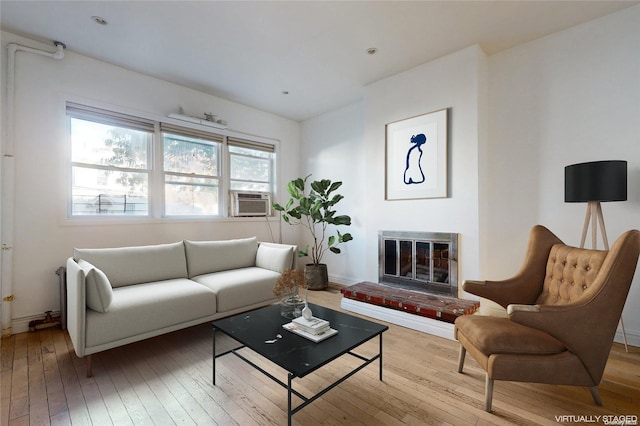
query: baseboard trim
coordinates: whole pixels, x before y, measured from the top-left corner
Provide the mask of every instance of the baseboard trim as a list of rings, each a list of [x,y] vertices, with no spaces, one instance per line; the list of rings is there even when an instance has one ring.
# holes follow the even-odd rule
[[[38,320],[46,318],[44,314],[37,314],[39,315],[26,316],[28,317],[14,318],[12,321],[12,329],[11,334],[16,334],[25,332],[29,332],[29,323],[34,320]],[[60,311],[52,311],[51,314],[54,318],[60,315]]]
[[[454,335],[454,325],[449,323],[411,314],[401,311],[354,300],[343,297],[341,301],[341,307],[346,310],[405,327],[451,340],[455,340]]]
[[[640,333],[636,330],[631,330],[625,326],[625,331],[627,339],[627,343],[629,346],[640,347]],[[618,328],[615,335],[614,340],[617,343],[624,344],[624,337],[619,323]]]
[[[329,274],[329,280],[330,282],[338,284],[343,287],[347,287],[362,281],[363,280],[355,280],[355,279],[339,275],[331,274]]]

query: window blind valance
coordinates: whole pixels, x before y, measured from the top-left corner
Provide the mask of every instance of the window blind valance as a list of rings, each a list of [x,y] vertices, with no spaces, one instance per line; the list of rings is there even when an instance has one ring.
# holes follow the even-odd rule
[[[164,123],[160,123],[160,130],[165,133],[175,134],[190,137],[208,140],[211,141],[221,143],[223,142],[223,136],[217,134],[180,126],[175,125],[166,123],[162,122]]]
[[[68,116],[79,119],[86,120],[108,125],[113,125],[141,131],[151,132],[155,132],[155,121],[112,111],[99,108],[79,104],[71,102],[66,102],[66,112]]]
[[[264,143],[253,141],[232,137],[228,137],[227,141],[229,146],[233,146],[242,148],[258,150],[265,152],[274,153],[275,151],[275,146],[271,144]]]

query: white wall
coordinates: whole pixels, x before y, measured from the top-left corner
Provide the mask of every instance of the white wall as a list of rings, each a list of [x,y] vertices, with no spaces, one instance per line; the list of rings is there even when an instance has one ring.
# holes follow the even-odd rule
[[[586,204],[564,204],[564,166],[580,162],[610,159],[628,160],[629,168],[629,198],[627,202],[607,203],[603,206],[610,244],[627,229],[640,227],[640,34],[640,5],[623,11],[511,49],[487,58],[477,47],[471,47],[367,86],[364,102],[304,122],[303,145],[317,156],[330,155],[321,148],[336,133],[359,134],[358,119],[363,109],[365,119],[361,142],[330,149],[348,159],[364,158],[364,176],[357,174],[345,182],[363,181],[364,197],[352,215],[363,224],[357,228],[365,237],[352,243],[350,250],[364,253],[364,269],[336,265],[330,269],[337,277],[349,276],[350,281],[377,280],[377,232],[381,229],[456,232],[461,233],[461,279],[499,279],[515,274],[523,260],[531,227],[539,223],[548,227],[569,244],[578,245]],[[407,201],[384,201],[384,124],[446,107],[451,108],[450,159],[450,198]],[[629,342],[640,347],[640,272],[637,273],[623,314]],[[347,197],[360,198],[361,186],[348,185]],[[308,161],[304,169],[316,172],[318,168]],[[616,340],[623,341],[619,331]]]
[[[65,100],[69,98],[85,100],[160,119],[181,106],[188,112],[212,111],[228,121],[233,130],[280,140],[279,196],[286,192],[284,183],[299,175],[299,150],[300,124],[262,111],[205,94],[67,51],[64,59],[59,61],[22,52],[17,54],[16,64],[15,129],[15,217],[13,303],[14,332],[18,332],[27,319],[48,310],[58,311],[59,303],[56,271],[72,253],[73,247],[100,247],[149,244],[178,241],[182,239],[220,239],[258,235],[259,239],[267,241],[270,237],[265,219],[209,220],[196,222],[159,220],[113,224],[78,225],[66,220],[66,201],[68,194],[69,145],[66,131]],[[3,71],[6,70],[6,44],[10,42],[52,50],[52,46],[45,46],[3,31],[2,36]],[[298,230],[283,226],[283,241],[297,243]],[[277,221],[271,224],[276,240],[279,232]],[[6,87],[6,73],[2,72],[2,88]],[[3,154],[8,145],[3,132]],[[2,104],[6,106],[6,91],[3,90]]]
[[[459,277],[479,277],[479,147],[485,143],[481,135],[480,117],[485,113],[486,57],[478,47],[474,46],[440,59],[374,83],[367,87],[364,103],[360,102],[307,121],[303,124],[303,168],[316,176],[335,176],[345,180],[343,195],[351,202],[349,212],[355,221],[352,229],[355,239],[349,243],[343,260],[328,259],[330,277],[335,281],[348,284],[363,280],[378,281],[378,230],[453,232],[460,233],[461,268]],[[436,199],[385,201],[385,124],[449,107],[450,130],[448,151],[449,157],[449,198]]]
[[[483,91],[486,62],[486,56],[476,45],[372,84],[366,88],[365,102],[366,120],[364,156],[366,160],[366,196],[361,213],[365,222],[366,280],[378,281],[378,230],[438,232],[452,232],[460,234],[459,254],[460,260],[459,280],[479,276],[479,181],[480,167],[478,163],[479,147],[482,143],[479,129],[480,117],[485,100],[481,98]],[[384,201],[385,177],[385,124],[449,107],[449,138],[448,153],[449,197],[436,199]]]
[[[576,163],[601,160],[628,160],[628,201],[602,204],[610,244],[626,230],[640,227],[640,5],[494,55],[489,58],[490,125],[489,178],[489,247],[500,247],[500,255],[488,258],[490,279],[514,273],[520,267],[526,247],[527,234],[532,224],[540,223],[548,227],[568,244],[579,245],[586,205],[579,203],[564,203],[564,167]],[[637,271],[623,314],[628,337],[636,345],[640,345],[640,272]],[[615,340],[622,341],[620,333]]]
[[[302,126],[302,139],[304,143],[301,149],[302,167],[301,178],[312,173],[311,180],[329,179],[333,181],[342,181],[343,185],[337,192],[346,197],[336,206],[337,213],[351,216],[353,224],[349,227],[339,226],[338,231],[351,233],[354,240],[340,246],[341,254],[328,252],[322,260],[327,266],[331,281],[346,284],[352,284],[362,280],[365,275],[365,226],[362,210],[365,200],[365,172],[366,168],[364,152],[364,103],[358,102],[304,122]],[[310,244],[309,239],[303,244]],[[309,261],[302,258],[301,262]]]

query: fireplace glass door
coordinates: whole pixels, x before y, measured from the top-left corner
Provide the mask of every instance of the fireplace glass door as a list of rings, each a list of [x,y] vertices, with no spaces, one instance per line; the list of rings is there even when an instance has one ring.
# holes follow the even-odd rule
[[[457,295],[457,234],[429,233],[414,233],[383,231],[380,235],[380,282],[409,286],[428,291],[439,292]]]

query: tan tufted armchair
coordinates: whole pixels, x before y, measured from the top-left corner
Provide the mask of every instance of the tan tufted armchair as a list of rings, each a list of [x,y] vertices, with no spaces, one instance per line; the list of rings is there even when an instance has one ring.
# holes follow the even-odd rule
[[[567,246],[545,227],[538,225],[531,230],[529,243],[524,264],[515,276],[503,281],[464,281],[463,290],[497,302],[507,309],[507,318],[473,315],[461,316],[455,320],[455,337],[461,343],[458,370],[462,374],[466,352],[470,353],[486,371],[485,396],[485,410],[490,413],[494,380],[501,380],[582,386],[589,387],[595,403],[601,405],[597,387],[601,380],[624,304],[635,272],[640,250],[640,230],[631,230],[620,236],[609,251],[583,249]]]

